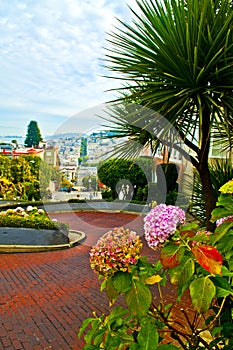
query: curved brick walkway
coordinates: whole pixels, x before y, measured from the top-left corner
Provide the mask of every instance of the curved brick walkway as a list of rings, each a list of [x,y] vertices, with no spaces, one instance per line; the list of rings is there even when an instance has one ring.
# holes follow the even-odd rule
[[[93,309],[100,313],[108,311],[108,302],[104,292],[100,293],[98,280],[89,266],[89,249],[104,232],[113,227],[123,225],[135,230],[142,235],[142,217],[131,214],[115,214],[96,212],[71,213],[50,214],[53,218],[57,218],[61,221],[69,222],[72,229],[81,230],[87,232],[87,239],[81,244],[71,249],[51,252],[35,253],[1,254],[0,277],[0,349],[15,350],[25,349],[30,350],[44,350],[48,349],[61,350],[71,349],[80,350],[84,343],[77,338],[77,332],[83,320],[91,315]],[[143,253],[154,255],[146,246]]]

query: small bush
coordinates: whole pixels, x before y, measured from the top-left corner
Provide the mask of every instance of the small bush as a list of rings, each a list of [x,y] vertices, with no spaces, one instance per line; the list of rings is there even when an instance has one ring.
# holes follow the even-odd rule
[[[9,209],[5,211],[0,212],[0,227],[20,227],[37,229],[66,230],[68,229],[68,225],[63,223],[59,223],[50,219],[47,215],[43,209],[39,209],[36,207],[28,206],[25,211],[22,207],[18,207],[15,209]]]
[[[86,203],[86,200],[82,199],[72,198],[68,200],[68,203]]]

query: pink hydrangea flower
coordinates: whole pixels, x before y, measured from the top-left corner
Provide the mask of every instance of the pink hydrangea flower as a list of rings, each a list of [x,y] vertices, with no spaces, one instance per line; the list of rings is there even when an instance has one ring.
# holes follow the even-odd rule
[[[137,263],[139,258],[142,247],[142,243],[138,235],[133,231],[121,227],[119,228],[114,228],[113,230],[106,233],[99,239],[95,246],[93,246],[90,252],[90,265],[94,272],[105,277],[111,276],[118,271],[124,271],[122,272],[130,271],[132,265]]]
[[[216,221],[216,225],[217,227],[221,225],[223,222],[228,222],[226,221],[230,222],[228,221],[233,221],[233,215],[229,215],[229,216],[221,218]]]
[[[144,219],[144,224],[145,238],[150,248],[155,248],[159,245],[164,243],[170,236],[174,234],[179,224],[183,224],[185,221],[185,212],[178,207],[164,204],[160,204],[154,208],[148,213]]]

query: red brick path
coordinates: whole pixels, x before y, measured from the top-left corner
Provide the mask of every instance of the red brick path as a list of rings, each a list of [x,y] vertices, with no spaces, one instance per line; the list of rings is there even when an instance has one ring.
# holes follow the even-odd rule
[[[61,350],[71,349],[80,350],[84,343],[77,338],[77,332],[83,320],[95,310],[100,313],[108,311],[108,302],[104,292],[99,292],[99,283],[97,277],[89,267],[89,249],[103,233],[113,227],[123,225],[135,230],[142,235],[142,218],[131,214],[88,213],[80,213],[62,213],[50,215],[62,221],[69,222],[72,229],[77,229],[87,233],[87,239],[83,243],[71,249],[51,252],[35,253],[1,254],[0,259],[0,349],[15,350],[25,349],[30,350],[44,350],[48,349]],[[145,247],[144,254],[149,253],[153,255],[149,249]]]

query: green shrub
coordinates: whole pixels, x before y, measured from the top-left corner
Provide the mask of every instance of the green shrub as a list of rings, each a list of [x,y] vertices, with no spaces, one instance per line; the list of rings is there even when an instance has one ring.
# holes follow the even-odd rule
[[[82,199],[74,198],[72,198],[68,200],[68,203],[86,203],[86,200]]]
[[[63,223],[59,223],[50,219],[47,215],[43,209],[39,209],[36,207],[28,206],[25,211],[22,207],[18,207],[15,209],[9,209],[5,211],[0,211],[0,227],[20,227],[37,229],[66,230],[68,229],[68,225]]]

